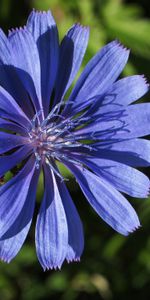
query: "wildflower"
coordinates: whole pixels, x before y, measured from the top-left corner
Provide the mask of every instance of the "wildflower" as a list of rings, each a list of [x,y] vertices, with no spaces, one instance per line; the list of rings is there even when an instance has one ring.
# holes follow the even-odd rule
[[[116,41],[111,42],[100,50],[89,62],[80,76],[67,101],[65,101],[65,96],[79,69],[88,43],[89,29],[78,24],[74,25],[68,32],[59,46],[57,28],[54,20],[50,12],[40,12],[32,11],[25,27],[10,31],[8,39],[1,30],[0,35],[0,155],[0,178],[8,171],[19,165],[20,170],[6,183],[0,187],[0,258],[8,263],[15,257],[25,241],[32,221],[35,204],[36,190],[41,169],[44,175],[44,194],[40,210],[37,217],[35,239],[37,255],[40,262],[44,269],[55,268],[60,268],[65,259],[69,262],[79,260],[84,246],[83,230],[81,221],[56,163],[60,161],[72,172],[88,201],[101,218],[119,233],[126,235],[139,227],[140,223],[135,211],[126,199],[120,192],[136,197],[143,198],[147,197],[149,192],[149,179],[134,167],[148,166],[150,162],[150,142],[140,137],[150,134],[150,105],[145,103],[131,105],[148,91],[148,85],[143,76],[133,76],[117,80],[128,59],[129,51]]]

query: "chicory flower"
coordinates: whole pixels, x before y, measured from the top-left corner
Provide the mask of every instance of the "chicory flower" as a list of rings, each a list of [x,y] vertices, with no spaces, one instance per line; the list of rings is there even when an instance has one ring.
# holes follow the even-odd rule
[[[126,235],[138,228],[140,224],[136,212],[121,192],[134,197],[143,198],[147,197],[149,192],[149,179],[140,171],[134,167],[148,166],[150,162],[150,141],[140,138],[150,133],[150,104],[146,103],[136,104],[131,104],[144,95],[148,90],[148,85],[143,76],[132,76],[121,79],[117,79],[128,61],[129,51],[116,41],[111,42],[102,48],[89,62],[80,76],[66,101],[66,93],[70,87],[79,69],[87,47],[89,34],[89,29],[78,24],[71,27],[59,46],[58,33],[55,21],[50,12],[40,12],[32,11],[25,27],[9,31],[8,38],[0,30],[0,174],[2,178],[7,171],[18,165],[19,171],[10,180],[0,187],[0,259],[9,262],[17,255],[27,236],[33,217],[39,174],[43,170],[44,178],[44,193],[42,203],[37,217],[35,239],[37,255],[41,264],[44,269],[60,268],[65,259],[69,262],[79,260],[83,250],[84,244],[83,230],[81,221],[56,162],[61,162],[72,172],[85,196],[90,204],[100,217],[119,233]]]

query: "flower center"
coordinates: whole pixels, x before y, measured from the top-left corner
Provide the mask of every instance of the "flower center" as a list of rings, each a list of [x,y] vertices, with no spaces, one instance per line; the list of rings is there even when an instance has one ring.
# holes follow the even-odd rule
[[[58,132],[49,126],[46,126],[42,128],[42,126],[38,125],[37,127],[33,127],[32,129],[29,133],[30,139],[30,143],[32,143],[34,154],[35,152],[35,155],[37,163],[37,169],[39,166],[40,161],[42,162],[47,158],[51,157],[51,158],[56,156],[57,153],[56,152],[58,144],[64,143],[63,142],[63,140],[60,136],[59,138]]]
[[[81,141],[83,137],[76,135],[76,130],[79,126],[84,124],[85,119],[81,117],[73,118],[64,118],[61,114],[57,114],[60,108],[57,104],[47,117],[43,120],[43,115],[41,111],[38,112],[31,121],[31,127],[28,133],[29,137],[30,144],[32,145],[36,160],[36,164],[37,170],[41,164],[46,163],[51,167],[58,176],[62,178],[59,172],[55,163],[55,160],[62,161],[70,161],[74,163],[78,163],[79,162],[72,157],[71,152],[76,151],[78,152],[77,149],[80,149],[81,153],[87,147],[89,151],[90,145],[84,145]]]

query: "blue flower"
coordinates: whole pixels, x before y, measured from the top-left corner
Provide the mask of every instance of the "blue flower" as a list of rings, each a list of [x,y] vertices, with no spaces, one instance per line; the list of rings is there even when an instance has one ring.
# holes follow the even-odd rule
[[[80,76],[67,101],[65,96],[79,69],[88,43],[89,29],[78,24],[71,27],[59,46],[57,27],[50,12],[38,12],[32,11],[25,27],[10,31],[8,38],[0,30],[0,167],[0,177],[4,176],[6,172],[18,165],[18,172],[6,183],[0,187],[0,258],[8,263],[17,255],[27,236],[33,217],[37,187],[40,171],[44,173],[44,194],[41,206],[37,217],[35,239],[37,255],[41,264],[44,269],[60,268],[65,259],[69,262],[79,260],[83,250],[84,244],[83,230],[81,221],[56,163],[60,161],[72,172],[89,203],[102,219],[118,232],[124,235],[128,235],[140,226],[138,217],[134,209],[120,192],[139,198],[147,198],[149,191],[149,179],[134,167],[148,166],[150,162],[150,141],[140,137],[150,134],[150,104],[146,103],[132,105],[132,103],[144,95],[148,90],[148,85],[143,76],[132,76],[117,80],[128,59],[129,51],[116,41],[111,42],[100,50],[89,62]]]

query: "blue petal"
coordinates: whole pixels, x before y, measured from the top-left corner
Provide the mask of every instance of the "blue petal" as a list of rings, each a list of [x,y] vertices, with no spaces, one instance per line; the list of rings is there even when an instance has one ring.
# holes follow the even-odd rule
[[[17,71],[18,75],[30,96],[37,111],[42,110],[41,89],[41,78],[40,61],[37,47],[35,42],[30,32],[26,29],[21,28],[21,29],[14,30],[10,33],[9,38],[10,43],[12,47],[14,56],[14,64],[17,69]]]
[[[28,118],[16,102],[12,97],[6,90],[1,87],[0,88],[0,111],[1,117],[4,117],[12,120],[20,124],[22,127],[29,128],[30,124],[30,122]]]
[[[45,181],[45,189],[43,201],[37,218],[36,231],[36,245],[37,255],[40,262],[45,271],[47,269],[60,268],[66,256],[68,243],[68,228],[66,216],[65,212],[55,178],[46,164],[44,169]]]
[[[87,47],[89,36],[89,29],[88,27],[84,27],[79,24],[76,24],[72,26],[72,27],[68,32],[62,41],[60,48],[60,56],[58,74],[56,82],[56,88],[55,86],[56,93],[54,101],[55,104],[61,100],[72,83],[79,69]]]
[[[127,106],[122,109],[115,112],[111,111],[111,107],[108,106],[107,112],[106,114],[102,114],[95,118],[93,122],[85,127],[78,130],[74,133],[77,135],[89,134],[90,139],[90,135],[98,139],[104,140],[109,139],[121,140],[126,139],[131,139],[148,135],[150,134],[150,103],[141,103]],[[91,119],[92,121],[92,114]]]
[[[105,140],[112,139],[123,139],[124,137],[123,133],[127,131],[128,132],[130,131],[127,129],[128,122],[126,125],[126,121],[124,117],[124,116],[126,112],[125,108],[124,110],[117,111],[117,113],[110,110],[107,114],[103,114],[97,118],[96,116],[95,120],[91,114],[91,117],[89,117],[89,121],[92,121],[84,127],[79,129],[74,132],[76,136],[76,137],[85,136],[84,139],[87,137],[87,139],[93,139],[91,140],[98,139]],[[120,134],[119,138],[118,137],[118,134]]]
[[[69,99],[68,105],[70,101],[74,104],[67,106],[67,112],[69,111],[69,107],[71,107],[71,113],[76,113],[81,111],[83,105],[90,103],[90,99],[99,94],[103,94],[118,77],[123,69],[128,59],[129,51],[125,49],[117,42],[113,41],[101,49],[91,60],[87,65],[84,70],[76,84]]]
[[[15,166],[22,161],[29,155],[32,150],[33,149],[29,146],[26,145],[20,148],[15,152],[9,155],[1,156],[0,157],[0,176],[1,178],[4,174]]]
[[[25,202],[20,213],[15,221],[9,229],[0,239],[0,259],[6,262],[10,262],[17,254],[21,248],[25,240],[31,225],[34,210],[36,194],[37,185],[38,181],[39,173],[38,171],[35,171],[34,175],[33,175]]]
[[[58,34],[56,24],[52,15],[50,11],[44,12],[40,12],[32,11],[28,19],[27,24],[27,28],[32,34],[37,44],[40,59],[41,67],[41,80],[42,92],[43,106],[46,115],[48,112],[50,101],[51,94],[54,86],[57,71],[59,55],[59,45]]]
[[[150,182],[147,176],[145,175],[141,172],[129,166],[113,161],[109,159],[104,159],[93,157],[89,158],[81,158],[81,161],[89,167],[94,172],[99,176],[104,178],[112,185],[117,189],[131,196],[139,198],[144,198],[148,197],[150,188]]]
[[[0,31],[0,64],[6,64],[7,66],[8,62],[10,64],[12,63],[11,58],[11,51],[12,49],[6,36],[2,30],[1,28]]]
[[[18,133],[25,135],[27,134],[27,130],[18,124],[10,121],[9,120],[1,119],[0,120],[0,128],[3,129]]]
[[[0,132],[0,154],[4,153],[12,149],[25,144],[27,143],[27,139],[24,137],[17,135],[15,135],[3,132]]]
[[[34,115],[30,100],[26,91],[17,74],[17,71],[14,65],[14,62],[13,51],[8,39],[5,35],[1,29],[0,31],[0,85],[12,95],[12,96],[22,108],[26,114],[30,117]]]
[[[105,114],[109,112],[115,111],[119,111],[123,106],[126,106],[142,97],[149,90],[149,86],[146,81],[144,77],[145,76],[136,75],[134,76],[127,77],[117,81],[117,82],[113,83],[106,93],[95,97],[93,100],[92,106],[88,110],[86,115],[93,116],[95,117],[99,115]]]
[[[0,237],[2,237],[8,230],[16,220],[18,216],[21,212],[25,202],[27,196],[34,171],[35,167],[34,159],[30,159],[19,173],[9,181],[7,183],[0,187],[0,205],[1,209],[0,210]]]
[[[116,104],[124,105],[128,105],[142,97],[142,96],[148,92],[149,88],[149,86],[146,81],[144,77],[145,76],[135,75],[134,76],[130,76],[119,80],[111,85],[113,86],[111,87],[106,95],[106,98],[102,103],[112,103],[112,101]]]
[[[81,221],[75,206],[66,187],[66,186],[58,177],[56,178],[58,187],[63,204],[65,210],[68,226],[68,248],[66,256],[67,261],[69,262],[75,260],[75,261],[79,260],[84,248],[84,240],[83,229]]]
[[[150,142],[149,140],[141,139],[130,139],[132,140],[115,141],[111,141],[96,143],[93,147],[98,150],[98,152],[94,154],[98,156],[97,157],[109,159],[124,163],[131,166],[138,167],[145,167],[150,165]]]
[[[145,136],[150,134],[150,104],[148,103],[139,103],[141,104],[136,104],[128,106],[126,109],[126,117],[125,115],[122,119],[125,125],[123,129],[123,130],[116,132],[115,138],[120,138],[124,139],[128,138],[133,138]]]
[[[127,235],[137,229],[140,225],[138,217],[134,209],[124,197],[110,184],[103,178],[101,178],[86,169],[82,169],[81,167],[74,166],[68,163],[65,165],[67,165],[76,178],[85,196],[90,204],[102,219],[107,223],[114,229],[123,235]]]

